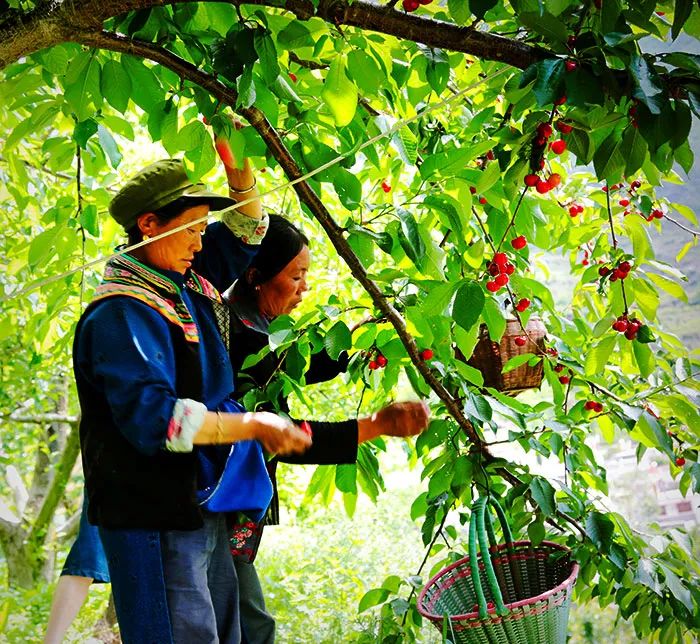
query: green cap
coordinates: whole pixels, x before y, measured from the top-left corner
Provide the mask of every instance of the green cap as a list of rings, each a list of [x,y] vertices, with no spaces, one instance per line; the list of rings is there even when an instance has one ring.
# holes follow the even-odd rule
[[[211,211],[220,211],[237,203],[232,199],[209,192],[203,184],[193,183],[187,175],[181,159],[166,159],[151,164],[132,177],[121,189],[110,202],[109,211],[114,220],[127,230],[133,227],[140,215],[160,209],[181,197],[191,198],[193,202],[208,203]]]

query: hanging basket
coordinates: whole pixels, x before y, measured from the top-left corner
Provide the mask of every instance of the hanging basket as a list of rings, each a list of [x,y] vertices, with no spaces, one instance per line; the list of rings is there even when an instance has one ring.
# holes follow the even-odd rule
[[[563,546],[545,541],[536,546],[529,541],[514,541],[502,509],[495,500],[482,497],[473,506],[469,529],[469,556],[447,567],[430,580],[418,597],[417,606],[419,613],[428,619],[455,644],[565,644],[567,637],[567,624],[572,592],[579,570],[578,564],[570,559],[570,550]],[[486,503],[494,508],[501,523],[506,544],[497,545]]]
[[[487,325],[481,324],[478,342],[468,363],[480,371],[484,378],[484,386],[494,388],[502,392],[514,395],[526,389],[539,388],[544,376],[543,360],[531,367],[526,363],[503,374],[502,370],[505,364],[514,356],[530,353],[541,356],[545,351],[546,328],[539,318],[530,318],[523,332],[517,319],[507,319],[506,329],[499,343],[493,342],[490,338]],[[525,343],[522,347],[515,343],[516,338],[525,338]]]

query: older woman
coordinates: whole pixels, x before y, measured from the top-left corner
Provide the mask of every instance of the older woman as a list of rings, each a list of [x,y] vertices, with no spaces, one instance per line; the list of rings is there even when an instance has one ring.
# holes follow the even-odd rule
[[[243,275],[225,295],[233,314],[231,320],[231,360],[236,372],[240,371],[247,356],[257,353],[267,345],[269,323],[277,316],[290,313],[298,306],[307,290],[307,277],[310,261],[308,239],[292,223],[277,215],[271,215],[269,228],[258,252]],[[359,443],[384,435],[403,437],[419,434],[428,424],[427,406],[420,402],[394,403],[368,417],[340,422],[301,421],[313,437],[313,444],[300,455],[278,458],[285,462],[315,464],[348,464],[356,462]],[[241,611],[241,626],[246,644],[274,643],[275,622],[265,609],[261,587],[252,560],[254,552],[233,545],[240,591]],[[338,360],[332,360],[324,350],[311,356],[309,368],[305,375],[306,384],[312,384],[329,380],[347,368],[348,357],[342,353]],[[253,386],[263,388],[283,366],[283,362],[273,351],[241,373],[239,386]],[[277,498],[275,494],[266,523],[277,523]],[[267,464],[274,482],[276,459]],[[280,407],[287,411],[286,400],[279,400]]]
[[[203,511],[198,498],[198,451],[204,446],[258,440],[269,453],[298,453],[310,445],[309,437],[288,421],[269,413],[223,413],[219,410],[242,410],[230,399],[234,387],[231,367],[217,327],[216,310],[222,308],[219,294],[209,282],[191,270],[197,254],[202,250],[208,212],[228,208],[234,201],[214,194],[188,179],[181,161],[167,160],[149,166],[132,178],[113,199],[109,212],[128,234],[130,244],[154,240],[110,261],[96,296],[79,321],[74,342],[74,369],[81,408],[81,445],[90,523],[97,525],[107,557],[123,642],[239,642],[237,582],[228,547],[227,528],[223,513]],[[261,219],[230,211],[212,232],[212,244],[225,243],[227,254],[213,253],[217,264],[208,268],[230,283],[249,262],[266,227]]]

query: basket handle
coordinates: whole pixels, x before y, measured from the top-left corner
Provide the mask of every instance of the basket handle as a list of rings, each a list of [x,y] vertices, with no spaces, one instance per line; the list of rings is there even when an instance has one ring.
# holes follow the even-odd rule
[[[502,509],[495,500],[486,497],[482,497],[477,500],[472,509],[472,515],[469,528],[469,555],[471,576],[477,598],[480,619],[486,619],[488,615],[488,606],[483,590],[479,573],[477,539],[482,556],[487,581],[492,594],[498,615],[505,616],[509,612],[504,603],[502,595],[491,560],[489,550],[489,539],[492,539],[495,546],[495,537],[489,516],[487,524],[486,513],[487,504],[494,507],[504,529],[504,535],[510,544],[512,540],[512,536]],[[487,525],[489,533],[487,537]]]

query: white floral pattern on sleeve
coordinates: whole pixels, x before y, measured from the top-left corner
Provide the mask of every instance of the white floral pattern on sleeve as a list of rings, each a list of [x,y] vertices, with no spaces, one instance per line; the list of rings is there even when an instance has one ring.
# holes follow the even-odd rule
[[[229,208],[221,212],[221,220],[234,235],[239,238],[245,243],[251,245],[259,245],[262,241],[267,231],[269,223],[269,218],[267,214],[263,214],[262,219],[255,219],[247,216],[241,213],[235,208]]]
[[[178,399],[175,404],[171,418],[168,427],[165,447],[168,451],[175,452],[191,452],[193,449],[193,437],[202,426],[207,409],[203,403],[188,399]]]

